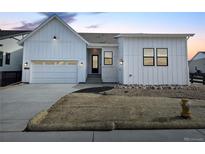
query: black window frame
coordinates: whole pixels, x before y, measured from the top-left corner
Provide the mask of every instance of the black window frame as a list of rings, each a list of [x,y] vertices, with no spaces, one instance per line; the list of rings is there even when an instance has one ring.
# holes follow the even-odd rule
[[[113,65],[113,51],[104,51],[104,65]],[[105,55],[106,52],[111,52],[112,53],[112,57],[110,58],[106,58]],[[107,64],[105,63],[106,59],[111,59],[111,64]]]
[[[10,65],[11,55],[10,53],[6,53],[5,58],[5,63],[6,65]]]
[[[3,54],[5,53],[3,51],[0,51],[0,67],[2,67],[3,66],[3,57],[4,57]],[[1,55],[2,54],[2,56]],[[1,58],[2,57],[2,58]]]
[[[155,48],[143,48],[143,62],[143,66],[155,66]],[[144,53],[145,49],[153,49],[153,56],[145,56]],[[145,65],[145,61],[144,60],[146,58],[152,58],[153,60],[153,64],[151,65]]]
[[[168,48],[156,48],[156,60],[157,66],[163,66],[161,67],[165,66],[168,66]],[[158,56],[158,49],[166,49],[167,52],[167,56]],[[166,65],[162,65],[158,64],[158,58],[166,58],[167,64]]]

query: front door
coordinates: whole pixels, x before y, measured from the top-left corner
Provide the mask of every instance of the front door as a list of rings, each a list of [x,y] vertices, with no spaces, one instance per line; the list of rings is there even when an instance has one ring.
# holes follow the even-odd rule
[[[99,59],[98,55],[92,55],[92,73],[98,73],[99,69]]]

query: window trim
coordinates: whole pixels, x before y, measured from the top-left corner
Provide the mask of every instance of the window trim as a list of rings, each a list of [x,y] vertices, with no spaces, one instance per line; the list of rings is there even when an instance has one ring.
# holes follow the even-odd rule
[[[104,51],[104,65],[113,65],[113,51]],[[105,55],[106,52],[111,52],[112,54],[112,58],[106,58]],[[106,64],[105,61],[107,59],[111,59],[111,61],[112,59],[111,64]]]
[[[157,66],[163,66],[161,67],[168,66],[168,48],[156,48],[156,59]],[[158,56],[158,52],[157,51],[159,49],[166,49],[167,51],[167,56]],[[159,65],[158,62],[158,58],[166,58],[167,62],[167,64],[165,65]]]
[[[155,48],[143,48],[143,66],[155,66]],[[147,49],[153,49],[153,56],[144,56],[144,50]],[[144,58],[152,58],[153,60],[153,64],[151,65],[145,65],[144,60]]]
[[[6,65],[10,65],[11,55],[11,53],[6,53],[5,56],[5,63]],[[6,58],[8,58],[7,55],[9,55],[9,59]]]
[[[4,66],[3,65],[4,53],[3,51],[0,51],[1,54],[2,52],[2,62],[0,63],[0,67]]]

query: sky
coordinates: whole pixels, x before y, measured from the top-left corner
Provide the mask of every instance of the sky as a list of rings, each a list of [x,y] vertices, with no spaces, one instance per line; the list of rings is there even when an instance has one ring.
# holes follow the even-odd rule
[[[44,20],[51,15],[56,14],[62,18],[66,22],[75,30],[78,32],[101,32],[110,33],[114,32],[119,33],[195,33],[195,36],[188,40],[188,59],[190,59],[199,51],[205,51],[205,13],[119,13],[121,12],[113,13],[104,12],[78,13],[70,13],[62,12],[54,13],[50,12],[30,13],[15,13],[0,13],[0,29],[5,30],[32,30],[40,24]]]

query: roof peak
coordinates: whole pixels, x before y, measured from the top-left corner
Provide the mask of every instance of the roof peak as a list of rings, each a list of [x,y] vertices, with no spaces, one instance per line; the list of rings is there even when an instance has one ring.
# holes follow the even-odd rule
[[[65,26],[66,26],[67,30],[68,29],[81,39],[83,41],[87,44],[89,43],[84,39],[84,38],[80,36],[78,32],[77,32],[71,27],[61,18],[57,15],[55,14],[47,18],[43,21],[42,22],[38,27],[37,27],[29,34],[17,43],[21,44],[20,45],[24,43],[24,41],[30,37],[40,29],[42,28],[47,24],[54,19],[58,20],[59,22]]]

